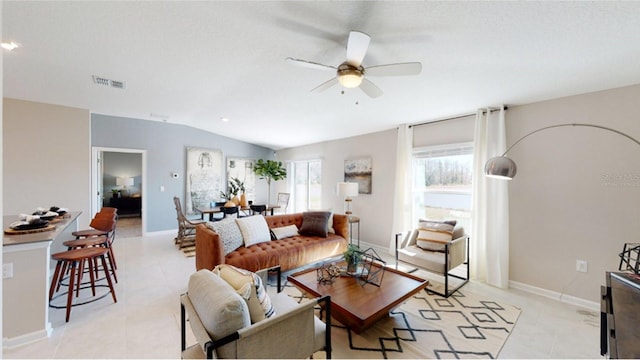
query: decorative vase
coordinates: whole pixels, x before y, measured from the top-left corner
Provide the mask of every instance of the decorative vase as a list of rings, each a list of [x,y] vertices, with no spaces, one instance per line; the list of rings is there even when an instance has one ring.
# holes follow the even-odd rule
[[[240,206],[243,207],[248,207],[248,202],[245,194],[243,193],[240,198]]]

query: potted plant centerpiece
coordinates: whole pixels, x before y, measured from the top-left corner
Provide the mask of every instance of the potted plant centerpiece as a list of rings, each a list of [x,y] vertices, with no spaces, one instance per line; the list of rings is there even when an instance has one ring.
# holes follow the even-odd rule
[[[358,246],[353,244],[348,244],[347,249],[343,254],[345,260],[347,264],[347,273],[352,274],[357,272],[358,265],[362,262],[362,252]]]
[[[270,198],[271,194],[270,187],[272,180],[278,181],[286,178],[287,174],[286,170],[282,162],[279,161],[258,159],[254,167],[254,172],[258,175],[260,179],[266,179],[268,187],[268,204],[271,204]]]
[[[243,181],[242,181],[238,178],[232,178],[231,182],[235,183],[235,185],[239,192],[241,192],[239,201],[239,205],[242,207],[248,207],[248,203],[245,192],[246,192],[246,189]]]
[[[221,192],[220,194],[223,199],[227,200],[227,202],[224,206],[240,206],[240,200],[238,197],[238,193],[242,190],[244,195],[244,184],[238,178],[234,178],[229,181],[228,186],[227,192]]]

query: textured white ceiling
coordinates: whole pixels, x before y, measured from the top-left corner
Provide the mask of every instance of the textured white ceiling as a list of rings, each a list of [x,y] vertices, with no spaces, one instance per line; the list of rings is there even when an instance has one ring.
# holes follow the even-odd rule
[[[271,148],[279,149],[389,129],[403,123],[415,123],[471,112],[480,107],[519,104],[640,83],[640,2],[210,2],[21,2],[3,1],[2,38],[20,43],[22,47],[12,52],[4,51],[4,96],[83,108],[95,113],[160,121],[164,120],[150,114],[168,115],[168,122],[184,124]],[[337,66],[344,60],[346,40],[350,29],[368,33],[372,39],[363,66],[400,62],[421,61],[424,69],[419,76],[369,78],[385,92],[383,96],[371,100],[358,89],[333,88],[319,94],[308,91],[331,77],[331,73],[291,66],[285,60],[286,56]],[[92,74],[127,83],[126,91],[92,84]]]

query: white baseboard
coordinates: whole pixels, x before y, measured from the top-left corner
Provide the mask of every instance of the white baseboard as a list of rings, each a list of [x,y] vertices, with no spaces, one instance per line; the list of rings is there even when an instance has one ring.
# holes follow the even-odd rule
[[[45,329],[40,330],[10,338],[4,337],[3,340],[3,349],[10,349],[29,344],[33,342],[41,340],[47,338],[51,336],[53,330],[50,322]]]
[[[552,299],[562,302],[581,307],[586,308],[593,311],[600,312],[600,303],[587,300],[553,291],[514,281],[510,280],[508,285],[512,288],[520,290]]]

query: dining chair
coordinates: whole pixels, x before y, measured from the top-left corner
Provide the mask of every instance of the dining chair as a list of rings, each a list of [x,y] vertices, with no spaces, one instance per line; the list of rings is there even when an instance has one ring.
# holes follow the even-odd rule
[[[290,193],[278,193],[277,202],[277,206],[279,206],[282,213],[286,213],[290,197]]]
[[[228,216],[234,215],[235,214],[237,218],[241,217],[238,206],[224,206],[220,207],[221,211],[224,215],[223,218],[225,218]]]
[[[178,196],[173,198],[177,214],[178,228],[178,233],[174,241],[181,249],[186,240],[195,240],[195,226],[206,221],[202,220],[189,220],[184,214],[182,210],[180,199]]]
[[[267,215],[267,205],[252,205],[254,204],[250,205],[251,213],[252,214],[250,215],[261,214],[265,216]]]

